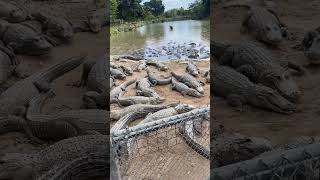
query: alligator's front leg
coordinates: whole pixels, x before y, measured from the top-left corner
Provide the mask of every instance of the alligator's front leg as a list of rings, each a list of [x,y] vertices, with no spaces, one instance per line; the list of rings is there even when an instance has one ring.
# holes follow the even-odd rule
[[[228,47],[225,51],[223,55],[220,57],[218,61],[220,65],[230,65],[232,61],[232,60],[234,57],[234,53],[235,49],[232,47]]]

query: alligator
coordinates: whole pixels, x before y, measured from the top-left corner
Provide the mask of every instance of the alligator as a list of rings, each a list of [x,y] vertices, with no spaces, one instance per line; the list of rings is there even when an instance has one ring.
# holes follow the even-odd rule
[[[108,17],[108,12],[106,8],[102,8],[94,10],[88,13],[90,14],[86,16],[84,21],[83,21],[81,26],[77,27],[75,27],[74,31],[77,32],[88,32],[99,33],[102,29],[102,27],[107,26],[110,22],[109,15]]]
[[[147,60],[146,63],[146,65],[155,66],[158,70],[163,71],[167,71],[169,68],[162,63],[158,61]]]
[[[159,76],[155,75],[155,73],[149,71],[151,70],[147,69],[147,75],[148,79],[153,86],[158,85],[167,85],[171,83],[171,77],[166,78],[162,79]]]
[[[252,0],[251,2],[246,4],[230,5],[225,5],[224,8],[235,6],[241,6],[248,7],[249,11],[244,16],[242,22],[241,32],[243,33],[248,31],[249,33],[253,34],[256,39],[265,43],[273,45],[279,44],[284,38],[288,38],[288,34],[286,25],[280,20],[276,13],[272,8],[268,6],[267,2],[264,0]]]
[[[179,114],[180,114],[193,110],[194,108],[193,106],[186,104],[178,104],[177,106],[173,107],[171,107],[157,111],[153,113],[148,114],[143,121],[140,122],[140,124],[146,123],[158,120],[164,118],[172,116]]]
[[[128,76],[133,75],[133,71],[132,68],[121,65],[120,67],[124,73],[124,74]]]
[[[164,109],[171,107],[175,107],[178,103],[169,103],[171,104],[157,105],[141,104],[137,104],[129,106],[119,110],[112,110],[110,114],[111,121],[112,120],[116,121],[118,120],[122,117],[131,112],[142,111],[147,111],[151,113]]]
[[[12,86],[5,91],[0,95],[0,116],[19,114],[24,114],[29,103],[31,99],[37,95],[42,92],[48,92],[50,89],[50,83],[54,80],[60,77],[66,73],[76,68],[84,62],[85,56],[79,56],[75,57],[71,57],[63,61],[50,66],[24,79],[17,82]]]
[[[50,43],[55,46],[71,41],[74,34],[72,25],[68,20],[61,17],[49,16],[45,15],[41,13],[37,12],[38,13],[33,13],[32,16],[37,21],[41,22],[43,28],[43,32],[49,37],[46,39],[50,40]]]
[[[27,10],[21,6],[18,5],[18,4],[11,1],[0,1],[0,15],[1,19],[5,20],[12,23],[19,23],[24,21],[28,19],[29,18],[29,14]]]
[[[129,124],[135,120],[142,118],[143,118],[151,112],[148,111],[133,111],[120,118],[113,126],[110,130],[110,133],[113,134],[113,133],[125,128],[129,126]]]
[[[209,70],[205,72],[204,76],[206,80],[207,83],[210,83],[210,68]]]
[[[112,89],[115,85],[116,87],[116,83],[114,78],[110,76],[110,83],[109,81],[110,85],[110,89]]]
[[[152,86],[148,78],[143,78],[141,79],[140,80],[136,82],[137,95],[141,96],[152,97],[160,97],[155,90],[150,87]]]
[[[40,34],[33,29],[35,28],[30,28],[30,26],[18,23],[10,23],[4,20],[0,20],[0,34],[5,45],[11,47],[14,51],[15,53],[19,54],[34,55],[38,55],[47,54],[51,48],[52,46],[46,39],[46,37],[41,34]]]
[[[122,92],[126,91],[127,87],[136,82],[136,79],[132,79],[134,80],[127,81],[118,86],[111,90],[110,95],[110,103],[116,103],[119,96]]]
[[[305,56],[308,58],[310,63],[313,64],[320,64],[320,28],[319,31],[311,31],[306,33],[303,40],[302,44],[304,51]]]
[[[172,78],[172,89],[177,91],[181,93],[183,96],[187,95],[195,97],[202,97],[205,96],[196,90],[192,88],[190,88],[186,85],[185,84],[178,81],[173,77]]]
[[[180,75],[176,74],[175,72],[171,72],[172,76],[178,80],[178,81],[183,83],[189,87],[195,89],[202,94],[204,93],[204,90],[200,82],[192,76],[188,74]]]
[[[114,60],[126,59],[134,61],[145,61],[143,57],[130,55],[124,55],[120,56]]]
[[[83,67],[83,72],[81,82],[82,86],[86,85],[88,91],[84,94],[82,107],[88,109],[105,109],[108,105],[107,101],[109,93],[109,89],[107,79],[107,73],[106,69],[108,69],[108,65],[106,57],[103,55],[104,56],[95,57],[91,57],[87,59],[84,66]]]
[[[186,68],[186,71],[193,76],[198,76],[200,74],[199,69],[194,63],[190,62],[188,62],[188,64]]]
[[[247,77],[241,74],[230,67],[226,66],[218,65],[213,70],[213,86],[211,90],[214,95],[219,96],[226,97],[230,105],[237,106],[242,106],[243,104],[247,104],[277,112],[286,114],[293,113],[296,109],[295,105],[291,102],[285,98],[280,95],[277,91],[266,86],[261,85],[252,83]]]
[[[11,179],[32,180],[37,179],[44,175],[49,171],[53,169],[56,169],[62,165],[66,165],[71,162],[76,161],[80,158],[88,157],[88,155],[98,154],[100,155],[105,154],[101,157],[108,157],[110,151],[109,145],[110,137],[107,135],[97,135],[91,135],[79,136],[66,139],[60,141],[55,143],[44,149],[37,152],[31,154],[9,153],[1,157],[0,174],[0,179]],[[96,168],[101,168],[100,166],[96,167],[91,163],[90,167],[92,171]],[[76,177],[89,172],[85,171],[74,175]],[[80,166],[80,164],[75,163],[75,168]],[[99,175],[101,174],[93,174],[93,173],[89,176]]]
[[[136,96],[132,96],[124,97],[121,95],[120,94],[117,101],[120,106],[128,106],[136,104],[152,104],[154,105],[163,103],[165,100],[164,98],[158,97],[154,97]]]
[[[271,52],[270,52],[258,44],[249,41],[247,42],[239,42],[235,43],[223,42],[217,42],[211,41],[211,48],[215,49],[213,54],[218,60],[219,64],[224,65],[230,66],[235,69],[239,72],[247,76],[251,81],[255,83],[259,83],[279,91],[281,95],[294,102],[300,97],[301,93],[298,87],[295,82],[292,78],[288,69],[289,68],[294,69],[302,74],[304,73],[304,69],[301,67],[289,62],[283,64],[275,59]]]
[[[126,75],[125,74],[122,70],[118,69],[116,69],[110,68],[110,75],[114,77],[115,79],[119,79],[122,80],[126,79]]]
[[[147,69],[147,66],[145,60],[140,60],[136,67],[135,69],[134,67],[134,71],[138,72],[142,72],[140,71]]]
[[[16,60],[15,55],[12,49],[5,47],[1,41],[0,42],[0,79],[0,84],[4,83],[15,71],[15,69],[18,64],[18,63]]]
[[[250,159],[259,155],[265,152],[272,150],[272,145],[267,139],[247,136],[225,129],[221,124],[219,127],[213,127],[213,132],[218,132],[211,137],[210,150],[211,159],[213,160],[212,167],[215,168],[231,164]]]

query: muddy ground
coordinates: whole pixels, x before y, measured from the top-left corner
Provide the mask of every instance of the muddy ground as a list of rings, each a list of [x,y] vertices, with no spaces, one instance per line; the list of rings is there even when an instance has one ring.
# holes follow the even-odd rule
[[[294,78],[303,93],[301,98],[297,104],[299,112],[289,115],[285,115],[252,108],[245,112],[238,112],[229,107],[224,99],[215,97],[213,105],[214,111],[213,111],[216,118],[215,122],[221,123],[228,128],[231,128],[243,134],[269,138],[273,144],[281,144],[286,142],[291,137],[306,135],[320,135],[319,127],[320,123],[319,119],[320,111],[320,66],[308,66],[308,61],[302,51],[297,50],[292,47],[302,42],[305,31],[313,30],[319,26],[320,13],[320,1],[316,0],[301,1],[297,0],[281,0],[276,2],[278,6],[277,10],[281,20],[286,24],[295,39],[290,41],[285,41],[277,48],[270,48],[276,57],[300,64],[308,70],[308,74],[304,76]],[[211,24],[211,39],[218,40],[235,40],[252,39],[249,35],[240,35],[240,30],[241,16],[246,10],[239,8],[222,9],[220,5],[213,7],[212,14],[213,20]],[[217,60],[213,59],[213,63]]]
[[[209,175],[209,167],[210,161],[200,155],[188,146],[177,133],[175,127],[171,127],[156,132],[149,136],[143,136],[136,142],[144,142],[144,146],[148,146],[148,149],[137,148],[135,154],[128,164],[121,167],[128,168],[122,171],[125,179],[131,180],[148,179],[152,180],[157,179],[206,179]],[[210,83],[205,83],[204,88],[204,97],[198,98],[182,95],[178,92],[172,90],[171,84],[162,86],[155,86],[154,88],[158,94],[166,99],[164,103],[169,103],[178,102],[192,105],[195,107],[200,107],[210,104]],[[179,74],[183,74],[186,73],[186,64],[182,61],[169,61],[165,63],[169,70],[165,72],[158,70],[151,66],[147,66],[151,71],[155,72],[161,76],[166,77],[170,76],[170,72],[173,71]],[[209,61],[200,61],[194,63],[199,67],[201,75],[196,78],[203,82],[206,82],[203,75],[209,68]],[[140,72],[134,72],[132,76],[127,76],[126,80],[116,80],[117,85],[129,80],[134,79],[138,80],[145,77],[148,74],[144,70]],[[207,124],[203,126],[205,132],[199,140],[204,145],[209,146],[209,125]],[[115,64],[122,65],[134,68],[139,63],[132,61],[125,61],[124,62],[118,61],[113,61]],[[136,95],[135,85],[128,86],[128,90],[125,96],[132,96]],[[122,108],[115,104],[111,104],[111,110]],[[137,124],[141,121],[139,120],[132,122],[131,126]],[[111,126],[115,123],[112,121]]]
[[[51,52],[49,54],[42,56],[24,56],[18,55],[17,58],[19,59],[20,63],[17,69],[17,74],[22,77],[26,77],[48,66],[73,56],[77,56],[81,54],[96,55],[102,55],[109,51],[108,47],[109,27],[105,27],[100,33],[96,34],[84,32],[75,34],[74,38],[71,43],[52,48]],[[62,76],[51,85],[56,95],[53,99],[49,99],[46,103],[43,111],[52,113],[62,111],[73,109],[79,109],[82,95],[82,91],[80,88],[76,88],[74,85],[80,81],[82,70],[82,66]],[[40,9],[41,11],[45,11],[49,14],[66,17],[72,24],[79,24],[88,11],[94,9],[94,5],[92,0],[80,0],[76,1],[66,0],[57,0],[53,1],[37,1],[27,5],[35,9]],[[20,133],[9,133],[0,136],[0,154],[12,152],[26,153],[35,152],[45,147],[50,143],[39,146],[30,144],[25,136]],[[19,79],[14,77],[9,79],[7,83],[2,85],[2,89],[3,89],[13,84]]]

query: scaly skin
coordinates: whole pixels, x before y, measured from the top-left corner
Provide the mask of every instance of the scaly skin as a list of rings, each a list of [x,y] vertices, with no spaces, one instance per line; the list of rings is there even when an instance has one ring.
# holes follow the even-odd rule
[[[290,73],[287,69],[293,66],[291,64],[281,65],[278,60],[273,57],[272,53],[268,51],[264,48],[252,42],[244,42],[234,43],[224,42],[222,43],[211,41],[211,47],[217,51],[213,55],[217,58],[220,64],[229,66],[235,69],[239,72],[247,76],[251,81],[255,83],[259,83],[269,87],[275,89],[288,99],[292,101],[296,101],[300,97],[301,93],[298,87],[295,82],[291,77]],[[295,70],[302,72],[301,66]]]
[[[136,79],[128,81],[127,81],[118,86],[111,90],[110,95],[110,103],[116,103],[118,98],[120,94],[126,91],[126,88],[132,84],[134,84],[136,81]]]
[[[320,64],[320,32],[318,31],[312,31],[306,33],[302,43],[305,56],[309,59],[310,64]]]
[[[99,33],[102,29],[102,28],[110,23],[110,18],[109,20],[108,12],[106,8],[99,8],[101,9],[94,10],[90,12],[88,16],[86,16],[81,27],[77,27],[73,30],[76,32],[88,32]]]
[[[122,70],[118,69],[116,69],[110,68],[110,76],[115,77],[113,78],[122,80],[126,79],[126,76]]]
[[[125,74],[125,75],[129,76],[133,75],[133,70],[129,67],[123,66],[121,65],[120,67]]]
[[[195,97],[202,97],[205,96],[196,90],[191,88],[190,88],[186,85],[185,84],[178,81],[173,77],[172,78],[172,89],[177,91],[181,93],[183,96],[187,95]]]
[[[25,114],[23,112],[25,110],[32,98],[38,95],[42,92],[46,92],[50,90],[49,83],[58,78],[68,72],[76,68],[83,63],[85,57],[73,57],[66,60],[51,66],[40,71],[36,73],[25,79],[19,81],[5,91],[0,95],[0,116],[12,115],[16,115],[20,111],[21,114]]]
[[[151,97],[139,96],[135,96],[123,97],[121,94],[118,99],[118,104],[122,106],[128,106],[136,104],[152,104],[154,105],[163,103],[165,99],[164,98],[156,97]]]
[[[172,76],[178,80],[178,81],[183,83],[189,87],[195,89],[200,93],[203,94],[204,92],[203,88],[198,80],[196,79],[192,76],[188,74],[180,75],[177,74],[173,72],[171,72]]]
[[[40,151],[33,154],[21,154],[15,153],[7,154],[1,158],[0,173],[0,177],[2,180],[5,176],[8,180],[9,179],[34,180],[40,177],[49,171],[53,169],[57,169],[58,170],[61,165],[68,165],[70,162],[77,161],[82,158],[88,157],[89,153],[90,154],[104,155],[101,157],[109,156],[109,136],[105,135],[87,135],[85,136],[79,136],[62,140]],[[74,168],[77,169],[79,164],[75,164]],[[89,166],[92,171],[92,166]]]
[[[238,101],[238,105],[247,104],[258,107],[281,113],[292,113],[296,110],[295,105],[283,97],[276,91],[268,87],[260,85],[253,84],[248,78],[231,68],[227,66],[216,66],[213,71],[213,81],[214,83],[212,89],[212,93],[217,96],[221,96],[226,98],[229,100],[235,99],[234,100]]]
[[[178,104],[176,103],[172,103],[170,104],[160,105],[156,105],[138,104],[132,105],[119,110],[112,110],[110,114],[111,121],[112,120],[118,120],[122,117],[131,112],[142,111],[147,111],[151,113],[154,112],[167,108],[176,106]]]
[[[197,76],[201,73],[199,73],[199,69],[194,63],[188,62],[188,64],[186,68],[186,71],[193,76]]]
[[[152,97],[156,97],[160,98],[160,97],[155,90],[151,88],[151,84],[148,78],[143,78],[136,82],[137,95],[141,96]]]
[[[11,0],[10,2],[0,1],[0,15],[1,19],[5,20],[9,22],[16,23],[22,22],[26,20],[28,20],[27,19],[29,15],[26,9],[25,9],[21,6],[17,5],[19,4],[13,3]]]
[[[148,60],[147,62],[146,60],[146,65],[148,65],[155,66],[158,70],[163,71],[167,71],[169,68],[162,63],[157,61],[152,61]]]
[[[9,48],[4,47],[4,45],[2,44],[0,44],[0,84],[5,82],[13,73],[15,70],[17,63],[15,60],[15,56],[12,50]]]
[[[154,74],[156,73],[150,72],[151,71],[147,69],[148,79],[152,84],[153,86],[158,85],[166,85],[171,83],[171,78],[166,78],[162,79],[156,75]]]

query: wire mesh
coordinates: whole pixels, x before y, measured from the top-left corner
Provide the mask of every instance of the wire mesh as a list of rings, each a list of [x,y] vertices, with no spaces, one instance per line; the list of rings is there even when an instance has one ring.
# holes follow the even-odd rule
[[[209,153],[210,134],[209,119],[209,107],[196,109],[190,112],[166,118],[125,129],[112,133],[112,145],[115,152],[122,179],[183,179],[206,179],[209,175],[210,168]],[[198,174],[193,172],[198,172]]]

